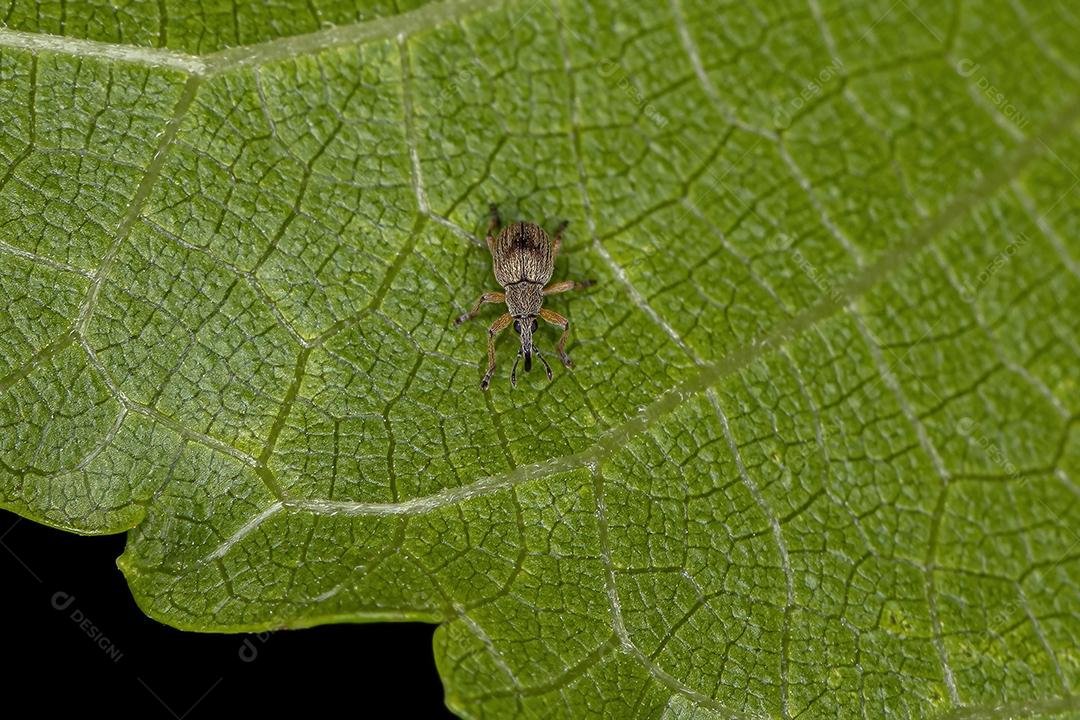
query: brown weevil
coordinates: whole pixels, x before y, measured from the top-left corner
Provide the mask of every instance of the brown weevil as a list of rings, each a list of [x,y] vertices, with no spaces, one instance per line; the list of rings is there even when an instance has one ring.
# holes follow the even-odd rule
[[[537,317],[563,330],[556,351],[565,366],[572,369],[573,362],[564,350],[570,330],[566,317],[541,307],[546,296],[592,286],[592,281],[581,282],[567,280],[547,285],[553,273],[555,261],[561,248],[562,234],[567,226],[565,221],[560,224],[552,238],[538,225],[527,222],[516,222],[502,227],[497,208],[492,203],[486,241],[492,256],[494,276],[505,292],[487,292],[479,298],[471,311],[463,314],[454,321],[456,326],[476,317],[485,303],[505,303],[508,311],[493,322],[488,331],[488,352],[486,372],[481,382],[481,389],[487,389],[496,366],[495,351],[496,336],[511,324],[520,337],[520,347],[511,372],[511,384],[516,388],[518,362],[523,358],[525,372],[531,371],[533,354],[543,363],[549,382],[553,371],[542,353],[533,343],[533,334],[538,328]]]

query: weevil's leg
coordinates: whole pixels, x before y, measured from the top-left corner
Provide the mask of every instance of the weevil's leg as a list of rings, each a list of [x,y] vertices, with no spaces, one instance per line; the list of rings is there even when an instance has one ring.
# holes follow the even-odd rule
[[[550,285],[543,290],[543,295],[547,296],[590,287],[596,283],[592,280],[582,281],[566,280],[560,282],[554,283]]]
[[[555,230],[553,241],[552,256],[552,262],[554,263],[558,256],[561,249],[562,240],[562,236],[569,223],[568,221],[563,220]]]
[[[494,254],[494,245],[496,237],[501,228],[501,221],[497,207],[494,203],[489,203],[490,220],[487,232],[486,241],[490,251]]]
[[[512,369],[510,379],[512,387],[516,388],[517,375],[516,375],[519,362],[522,357],[522,352],[519,350],[516,356]]]
[[[534,348],[534,353],[540,360],[544,366],[546,371],[547,378],[550,382],[553,378],[553,374],[550,366],[546,359],[540,350]]]
[[[569,368],[573,367],[574,363],[564,350],[569,333],[569,321],[564,317],[559,314],[545,308],[542,308],[539,313],[540,317],[550,324],[562,328],[563,332],[561,337],[556,347],[556,351],[564,365]]]
[[[455,326],[459,326],[465,322],[476,317],[484,304],[491,303],[501,303],[505,302],[505,294],[501,292],[486,292],[476,302],[471,311],[463,314],[455,319]]]
[[[495,342],[496,336],[513,322],[513,316],[507,313],[495,320],[488,330],[488,363],[486,372],[481,383],[481,389],[487,389],[496,366],[495,353]]]

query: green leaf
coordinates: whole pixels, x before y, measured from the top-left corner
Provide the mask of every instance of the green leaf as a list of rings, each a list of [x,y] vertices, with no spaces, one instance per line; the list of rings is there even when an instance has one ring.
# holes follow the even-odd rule
[[[145,612],[175,627],[221,632],[412,617],[440,623],[435,650],[450,707],[465,717],[745,718],[1050,716],[1080,711],[1080,393],[1080,197],[1080,15],[1064,2],[674,1],[633,6],[580,0],[352,1],[53,3],[13,0],[4,12],[0,44],[0,505],[77,533],[130,533],[120,565]],[[594,289],[550,298],[548,306],[569,316],[575,368],[508,387],[513,340],[503,339],[491,392],[480,392],[486,319],[455,330],[450,321],[494,285],[482,237],[491,200],[509,217],[570,225],[555,278],[597,279]],[[539,346],[551,349],[558,335],[545,327]]]

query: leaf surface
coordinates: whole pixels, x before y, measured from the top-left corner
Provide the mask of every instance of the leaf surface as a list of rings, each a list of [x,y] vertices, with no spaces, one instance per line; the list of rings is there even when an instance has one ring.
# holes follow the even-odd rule
[[[75,533],[130,533],[120,564],[142,609],[177,628],[222,632],[408,617],[440,622],[435,651],[451,708],[466,717],[749,718],[1055,715],[1080,711],[1080,442],[1077,367],[1080,354],[1080,140],[1080,16],[1063,2],[667,2],[632,8],[581,0],[304,1],[45,4],[12,0],[0,37],[0,505]],[[555,278],[597,279],[594,289],[551,298],[546,305],[570,317],[575,368],[508,387],[513,338],[504,338],[491,392],[480,393],[486,320],[455,330],[450,321],[494,284],[482,236],[492,200],[508,218],[570,224]],[[553,347],[557,330],[541,330],[540,348]]]

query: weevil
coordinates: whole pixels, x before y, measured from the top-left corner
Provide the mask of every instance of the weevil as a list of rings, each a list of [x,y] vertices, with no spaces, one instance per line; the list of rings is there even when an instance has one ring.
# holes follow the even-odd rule
[[[478,315],[483,305],[490,303],[506,303],[507,311],[493,322],[488,331],[487,368],[480,385],[483,390],[487,389],[496,367],[495,343],[497,335],[511,325],[520,338],[520,346],[510,376],[512,386],[516,388],[518,363],[523,359],[525,372],[531,372],[533,354],[543,363],[549,382],[553,376],[551,368],[543,354],[533,343],[533,334],[538,330],[538,317],[563,331],[555,351],[566,368],[575,366],[565,349],[569,333],[569,322],[564,316],[542,307],[545,297],[591,286],[593,281],[566,280],[548,285],[561,247],[563,233],[569,223],[562,222],[551,238],[539,225],[528,222],[516,222],[503,226],[496,206],[491,203],[486,242],[492,257],[494,276],[504,292],[487,292],[480,296],[472,310],[455,318],[456,327]]]

